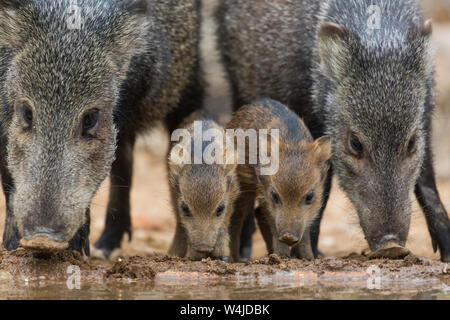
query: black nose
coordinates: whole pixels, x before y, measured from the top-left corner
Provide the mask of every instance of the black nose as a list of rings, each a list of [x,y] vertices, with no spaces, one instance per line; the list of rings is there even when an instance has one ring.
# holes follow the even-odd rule
[[[198,244],[200,245],[196,245],[192,248],[196,251],[200,253],[208,254],[213,252],[214,248],[211,246],[204,244]]]
[[[289,231],[283,231],[280,236],[279,239],[279,241],[286,244],[290,246],[292,246],[298,243],[299,242],[299,238],[297,234],[293,232]]]

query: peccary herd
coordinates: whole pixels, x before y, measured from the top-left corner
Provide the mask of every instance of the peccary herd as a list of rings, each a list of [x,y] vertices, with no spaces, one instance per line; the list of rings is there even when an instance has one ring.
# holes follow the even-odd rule
[[[216,16],[218,24],[217,41],[232,89],[234,110],[232,120],[223,128],[202,108],[204,84],[200,58],[201,0],[0,0],[0,170],[7,208],[3,241],[5,249],[14,250],[20,246],[34,249],[65,248],[89,255],[90,202],[105,178],[110,174],[110,193],[104,232],[92,248],[106,258],[119,247],[125,234],[131,240],[130,195],[133,166],[133,149],[137,136],[163,121],[170,134],[182,130],[190,136],[182,145],[172,141],[167,164],[171,199],[176,218],[176,228],[170,254],[193,259],[212,258],[235,262],[250,258],[252,237],[256,220],[267,246],[267,251],[285,257],[312,259],[321,256],[318,246],[320,224],[330,192],[333,173],[356,210],[362,230],[371,250],[375,251],[390,243],[405,246],[411,219],[411,204],[415,195],[425,215],[434,250],[439,249],[442,261],[450,261],[450,221],[436,188],[431,145],[431,123],[435,104],[432,26],[424,17],[417,0],[221,0]],[[244,133],[243,148],[228,148],[228,132]],[[276,163],[276,170],[268,174],[262,151],[268,151],[266,156]],[[214,133],[199,143],[196,135],[197,131]],[[216,162],[203,161],[204,154],[212,154]],[[252,131],[270,134],[252,139]]]

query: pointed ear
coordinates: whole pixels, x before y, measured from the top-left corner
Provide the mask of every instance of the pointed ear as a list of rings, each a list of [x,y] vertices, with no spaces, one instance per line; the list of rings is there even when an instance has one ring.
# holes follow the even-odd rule
[[[237,167],[236,163],[232,164],[224,164],[224,166],[223,166],[226,177],[234,175]]]
[[[315,163],[323,163],[327,161],[331,158],[331,140],[329,136],[324,136],[320,138],[311,143],[311,155],[313,158]]]
[[[27,36],[27,15],[23,12],[21,8],[27,4],[27,0],[0,0],[0,46],[12,48],[17,49],[21,47],[26,40]]]
[[[172,161],[169,156],[168,164],[169,176],[178,176],[180,173],[183,167],[183,165],[178,164]]]
[[[318,52],[320,60],[320,68],[326,75],[335,81],[339,81],[346,76],[351,57],[347,42],[348,36],[348,31],[343,26],[330,22],[325,22],[320,26],[318,37]]]
[[[114,27],[112,28],[113,32],[112,38],[113,44],[111,49],[113,50],[113,58],[120,70],[126,72],[130,61],[133,56],[141,54],[145,52],[147,48],[147,43],[148,39],[147,35],[150,25],[147,15],[147,0],[123,0],[120,7],[124,14],[119,14],[116,18]]]
[[[414,33],[414,32],[418,34],[421,41],[420,40],[419,50],[423,52],[422,54],[423,58],[423,62],[422,70],[424,70],[427,75],[433,73],[434,69],[434,62],[435,48],[432,41],[433,26],[431,20],[426,20],[423,24],[418,27],[418,29],[409,32]]]

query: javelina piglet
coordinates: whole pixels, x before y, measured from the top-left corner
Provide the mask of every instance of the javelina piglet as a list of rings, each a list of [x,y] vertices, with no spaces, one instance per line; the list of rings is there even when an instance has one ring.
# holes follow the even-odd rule
[[[240,130],[249,134],[246,140],[246,164],[238,163],[237,170],[241,191],[240,196],[236,202],[236,212],[234,216],[230,233],[232,256],[236,261],[239,257],[239,235],[247,212],[252,209],[257,198],[259,206],[255,211],[255,215],[268,248],[269,253],[276,253],[283,257],[290,257],[292,252],[295,256],[308,259],[313,258],[309,237],[309,227],[319,213],[325,180],[329,168],[328,161],[331,157],[330,140],[326,135],[314,141],[309,131],[301,119],[292,111],[277,101],[264,99],[243,107],[236,112],[226,129]],[[274,168],[279,168],[270,174],[264,175],[262,169],[261,152],[265,152],[262,142],[267,138],[261,136],[262,130],[267,130],[267,134],[271,134],[278,129],[278,139],[267,141],[267,147],[270,151],[271,161],[278,161],[278,165],[270,164]],[[249,163],[251,156],[251,139],[249,129],[253,129],[259,134],[258,143],[258,160],[256,164]],[[273,152],[276,147],[279,152]]]
[[[186,121],[185,131],[188,135],[184,135],[179,143],[173,144],[169,159],[169,182],[173,207],[175,212],[177,225],[175,235],[169,253],[181,257],[187,257],[193,260],[200,260],[207,257],[228,261],[230,256],[229,237],[228,229],[234,206],[234,202],[238,195],[238,182],[235,173],[236,164],[225,164],[223,148],[223,128],[214,121],[196,114],[188,119],[196,118],[195,122]],[[216,148],[212,155],[223,158],[222,160],[198,163],[192,161],[182,162],[174,159],[180,155],[180,142],[184,146],[190,160],[195,160],[194,151],[200,151],[200,157],[211,148]],[[201,136],[209,133],[216,134],[214,139],[203,142]],[[200,140],[200,148],[195,147]]]

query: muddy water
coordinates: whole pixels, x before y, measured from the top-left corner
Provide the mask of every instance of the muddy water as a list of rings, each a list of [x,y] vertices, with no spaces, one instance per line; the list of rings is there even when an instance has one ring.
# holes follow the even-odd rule
[[[445,264],[437,261],[424,259],[411,255],[399,260],[370,260],[363,256],[355,255],[342,259],[327,258],[313,261],[285,260],[273,256],[243,264],[230,264],[220,261],[205,260],[200,262],[191,262],[186,260],[159,255],[140,256],[121,258],[114,262],[92,259],[87,261],[75,253],[62,252],[56,253],[47,253],[20,250],[10,253],[0,250],[0,299],[411,299],[450,299],[450,272]]]

